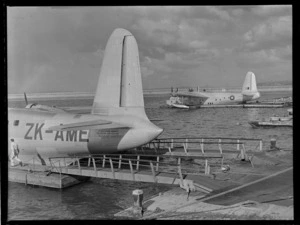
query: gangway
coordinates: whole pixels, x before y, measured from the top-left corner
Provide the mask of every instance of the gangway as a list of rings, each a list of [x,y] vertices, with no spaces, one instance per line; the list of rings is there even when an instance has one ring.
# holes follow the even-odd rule
[[[52,168],[47,167],[53,175],[58,174],[62,179],[66,176],[93,177],[146,182],[182,185],[185,183],[189,183],[191,187],[208,193],[220,187],[220,182],[214,179],[216,174],[223,166],[224,156],[228,154],[236,154],[236,159],[239,155],[242,160],[249,160],[253,166],[251,159],[251,152],[254,150],[262,151],[262,139],[206,137],[199,138],[164,138],[156,139],[149,143],[138,148],[116,154],[82,155],[76,155],[65,157],[53,157],[49,159]],[[36,177],[34,173],[26,173],[22,179],[18,179],[17,173],[13,172],[11,180],[30,184],[46,186],[50,183],[46,179],[48,175]],[[57,187],[61,187],[66,186],[59,179]],[[35,171],[34,158],[33,164],[28,171]],[[256,143],[249,148],[248,142]],[[33,177],[31,182],[29,179],[29,175]],[[245,146],[247,143],[247,151]],[[231,147],[229,150],[227,146]]]
[[[209,160],[216,159],[223,159],[222,155],[218,154],[209,154],[195,153],[188,155],[179,154],[175,153],[162,155],[154,154],[102,154],[90,156],[58,157],[54,157],[50,158],[51,166],[51,171],[63,174],[75,175],[93,177],[114,179],[147,182],[168,184],[183,185],[184,180],[196,189],[209,193],[214,190],[213,187],[208,187],[200,183],[197,183],[197,177],[203,181],[203,177],[210,179],[214,177],[210,170]],[[203,160],[203,163],[198,163],[192,162],[188,159],[196,159]],[[68,165],[71,159],[75,163]]]
[[[262,139],[248,138],[221,137],[179,137],[177,138],[162,138],[156,139],[139,148],[140,150],[144,151],[144,149],[151,149],[158,153],[168,150],[167,154],[173,155],[175,151],[178,155],[180,153],[184,155],[190,155],[193,153],[211,154],[214,153],[222,155],[224,160],[224,156],[228,154],[236,154],[236,158],[239,157],[243,160],[248,160],[254,168],[252,161],[253,156],[253,152],[258,151],[262,151],[263,147],[263,143]],[[231,148],[224,148],[224,146],[228,146]],[[245,147],[247,142],[248,149]],[[236,148],[234,147],[236,144]],[[222,164],[223,166],[223,159]]]

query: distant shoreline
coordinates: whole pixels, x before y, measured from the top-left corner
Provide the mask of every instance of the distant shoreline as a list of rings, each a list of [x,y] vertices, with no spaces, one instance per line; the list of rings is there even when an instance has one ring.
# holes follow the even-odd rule
[[[54,98],[90,98],[94,97],[95,93],[85,92],[57,92],[53,93],[26,93],[27,97],[27,98],[31,99]],[[263,87],[258,87],[259,92],[266,92],[277,91],[279,92],[284,91],[288,91],[292,92],[292,86],[267,86]],[[155,95],[166,95],[170,94],[170,88],[165,88],[161,89],[147,89],[143,91],[144,96]],[[8,94],[8,100],[15,100],[24,99],[24,95],[23,93],[21,94]],[[208,92],[222,92],[222,89],[218,88],[201,88],[198,90],[202,91],[204,89]],[[239,92],[242,90],[239,88],[229,88],[231,89],[226,89],[225,93],[226,92]],[[186,91],[189,89],[185,88],[180,88],[179,91]]]

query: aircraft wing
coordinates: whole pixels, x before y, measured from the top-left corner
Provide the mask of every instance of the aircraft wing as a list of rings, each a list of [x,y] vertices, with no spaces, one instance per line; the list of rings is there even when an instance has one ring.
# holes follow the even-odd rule
[[[75,123],[64,124],[56,126],[52,126],[48,128],[48,130],[59,131],[79,130],[98,129],[120,128],[128,128],[128,126],[109,121],[101,120],[96,120],[92,121],[88,121]]]

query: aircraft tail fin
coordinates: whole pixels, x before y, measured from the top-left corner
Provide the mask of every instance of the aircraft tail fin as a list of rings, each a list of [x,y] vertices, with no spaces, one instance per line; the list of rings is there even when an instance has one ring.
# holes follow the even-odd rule
[[[144,103],[140,67],[138,47],[136,40],[132,34],[128,30],[117,28],[119,29],[114,30],[107,43],[101,69],[95,96],[92,108],[92,114],[111,115],[116,115],[121,112],[127,114],[133,114],[145,117]]]
[[[246,75],[243,85],[242,90],[242,94],[245,95],[251,95],[257,93],[258,93],[257,87],[255,74],[252,72],[248,72]]]

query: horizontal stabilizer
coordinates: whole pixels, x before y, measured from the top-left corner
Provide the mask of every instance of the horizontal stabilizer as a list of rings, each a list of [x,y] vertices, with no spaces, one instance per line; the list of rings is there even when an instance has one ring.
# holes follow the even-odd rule
[[[55,126],[49,127],[48,130],[59,131],[78,130],[100,129],[119,128],[128,128],[128,127],[123,125],[108,121],[102,120],[96,120],[92,121],[89,121],[76,123],[72,123]]]

